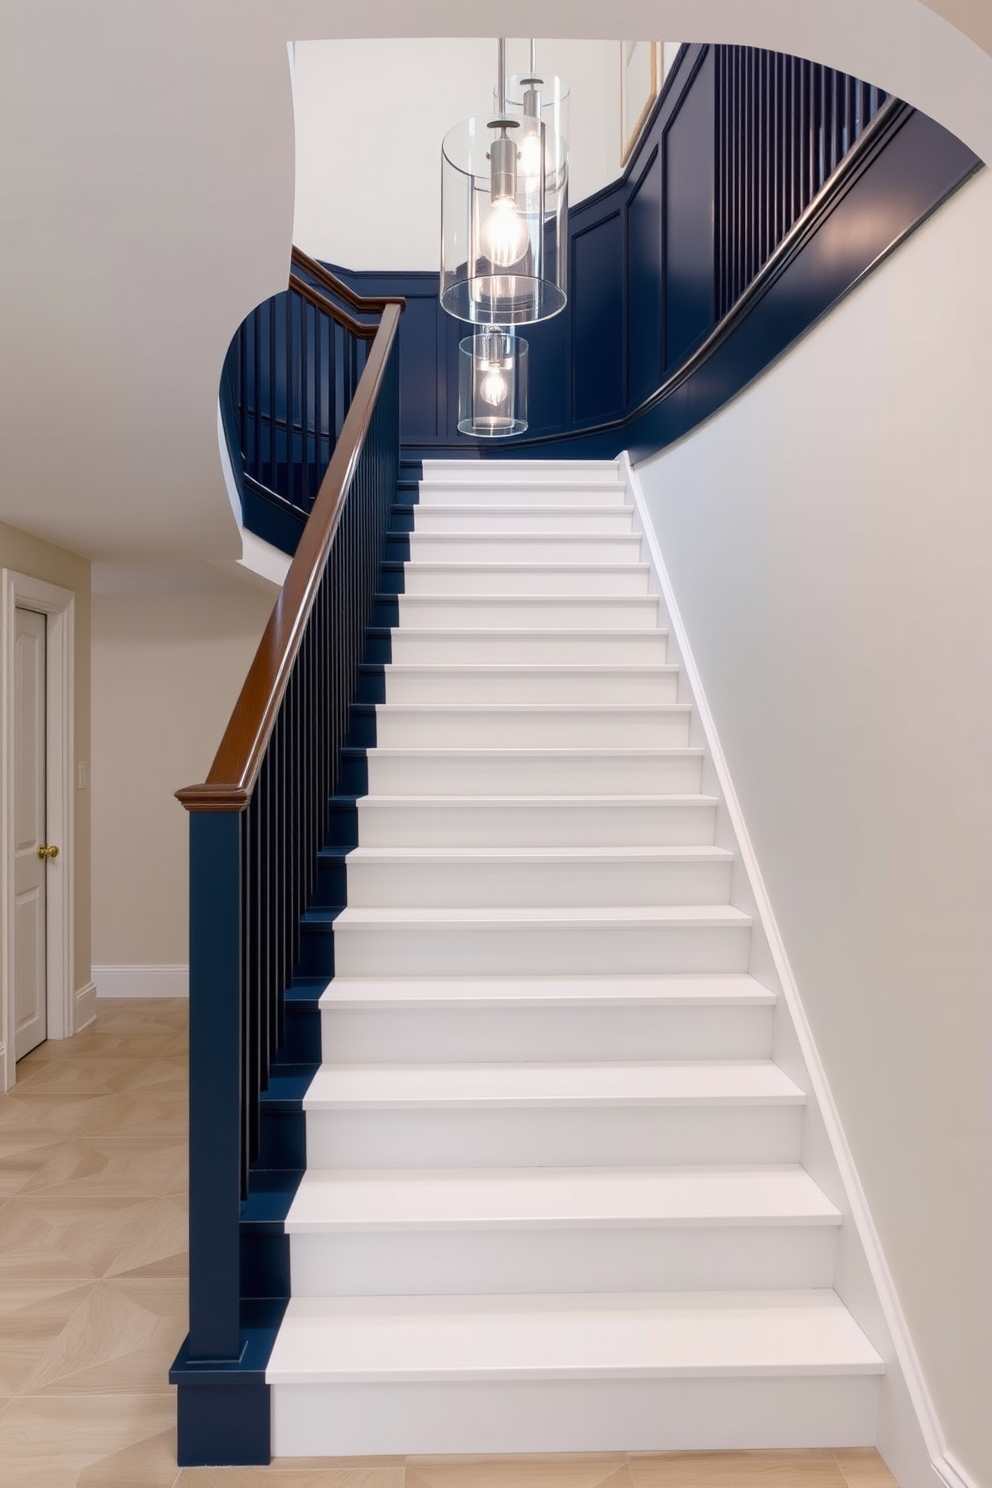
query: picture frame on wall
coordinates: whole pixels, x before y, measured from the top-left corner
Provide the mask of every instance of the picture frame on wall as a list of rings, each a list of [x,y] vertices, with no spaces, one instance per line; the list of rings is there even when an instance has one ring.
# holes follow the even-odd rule
[[[663,44],[658,41],[621,41],[621,167],[625,166],[639,138],[655,100],[660,92],[663,80]]]

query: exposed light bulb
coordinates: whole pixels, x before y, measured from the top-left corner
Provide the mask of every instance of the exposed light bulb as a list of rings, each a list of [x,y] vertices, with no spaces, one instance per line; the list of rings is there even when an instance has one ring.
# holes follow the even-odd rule
[[[525,182],[525,189],[529,192],[537,189],[540,183],[540,177],[545,168],[544,152],[540,132],[535,130],[527,133],[521,141],[518,169]]]
[[[515,202],[511,198],[504,197],[493,200],[489,214],[482,227],[482,246],[491,263],[497,267],[507,268],[516,263],[523,257],[529,242],[527,226],[517,209]]]
[[[496,407],[506,401],[508,390],[506,382],[498,368],[491,366],[482,380],[479,390],[481,398],[491,406]]]

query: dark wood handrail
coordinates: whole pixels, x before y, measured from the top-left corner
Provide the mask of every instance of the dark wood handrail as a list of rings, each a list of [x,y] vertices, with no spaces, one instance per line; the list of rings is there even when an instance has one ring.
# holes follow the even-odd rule
[[[373,414],[404,301],[386,304],[362,376],[292,563],[205,782],[176,791],[177,798],[189,812],[242,812],[250,801],[264,754],[298,651]]]
[[[360,295],[323,265],[294,245],[292,251],[292,263],[315,278],[328,289],[342,298],[355,309],[365,312],[381,313],[389,304],[404,306],[405,302],[401,297],[368,297]]]
[[[378,323],[361,322],[297,276],[291,273],[289,280],[289,289],[311,304],[358,337],[369,340],[373,339],[378,328]]]

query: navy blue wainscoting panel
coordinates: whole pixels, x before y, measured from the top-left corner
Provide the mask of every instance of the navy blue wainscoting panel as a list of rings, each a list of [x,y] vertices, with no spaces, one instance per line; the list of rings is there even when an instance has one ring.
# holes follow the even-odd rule
[[[440,324],[437,275],[428,275],[428,283],[405,289],[406,308],[400,322],[399,345],[401,394],[400,399],[401,439],[404,445],[435,441],[446,432],[441,418],[447,399],[443,373],[444,359],[442,355],[444,327]]]
[[[664,257],[665,291],[665,366],[673,369],[705,337],[714,324],[714,170],[715,132],[714,55],[709,48],[698,65],[690,85],[681,94],[679,106],[665,129],[663,150],[666,203]]]
[[[566,431],[571,425],[572,347],[572,317],[568,307],[549,320],[519,328],[519,333],[529,344],[529,428],[544,435],[553,431]],[[503,441],[512,445],[514,440]],[[476,442],[464,440],[465,444]]]
[[[657,144],[633,184],[626,203],[627,287],[627,403],[637,404],[659,386],[663,369],[663,282],[662,278],[663,196]]]
[[[619,205],[612,213],[572,235],[571,291],[573,310],[573,418],[579,424],[622,415],[624,403],[623,221]]]

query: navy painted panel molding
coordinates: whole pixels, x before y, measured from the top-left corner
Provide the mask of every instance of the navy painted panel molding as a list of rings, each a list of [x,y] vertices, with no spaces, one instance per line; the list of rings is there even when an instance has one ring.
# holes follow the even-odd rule
[[[572,260],[570,275],[573,330],[573,418],[577,424],[618,416],[623,410],[624,360],[623,330],[624,312],[624,287],[621,258],[622,242],[621,213],[618,209],[570,235]]]
[[[628,447],[640,458],[683,436],[744,388],[853,287],[981,165],[981,160],[942,126],[870,85],[803,60],[750,48],[691,45],[683,48],[623,177],[570,209],[570,301],[562,315],[524,330],[531,347],[530,428],[523,437],[492,446],[454,432],[457,340],[466,332],[437,305],[437,274],[333,269],[363,295],[403,294],[419,304],[401,329],[401,435],[405,450],[424,458],[611,458]],[[430,387],[437,389],[434,421],[424,409]],[[433,305],[438,330],[431,334],[428,302]]]
[[[672,114],[662,131],[661,163],[655,167],[663,183],[663,205],[664,367],[676,367],[703,340],[715,321],[714,289],[715,275],[714,241],[715,63],[713,49],[704,49],[688,85],[680,93]]]

